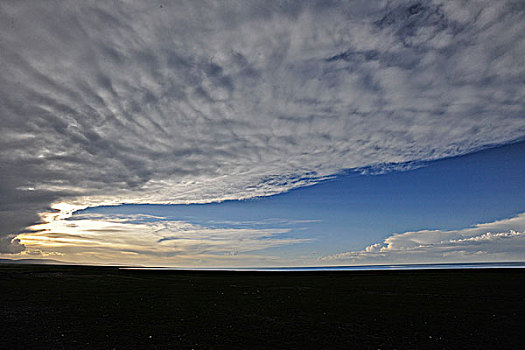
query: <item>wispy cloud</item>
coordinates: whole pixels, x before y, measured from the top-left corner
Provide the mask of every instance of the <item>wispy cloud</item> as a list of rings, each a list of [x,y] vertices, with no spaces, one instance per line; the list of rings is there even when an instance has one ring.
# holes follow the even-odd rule
[[[396,263],[419,262],[453,262],[476,261],[525,261],[525,212],[515,217],[490,223],[480,224],[472,228],[451,231],[427,230],[390,235],[383,242],[373,244],[360,251],[351,251],[320,258],[321,262],[342,263]]]
[[[60,256],[62,261],[89,263],[105,263],[175,266],[191,266],[197,262],[200,266],[213,266],[217,264],[228,266],[250,263],[254,265],[271,260],[277,260],[282,264],[285,260],[266,254],[255,253],[271,248],[287,245],[311,242],[311,239],[286,237],[291,228],[236,228],[232,227],[218,228],[204,226],[182,221],[169,220],[165,218],[146,215],[75,215],[69,218],[63,218],[32,226],[32,231],[18,236],[27,249],[22,255]]]
[[[423,161],[466,153],[486,146],[509,142],[525,135],[524,102],[525,10],[520,1],[460,2],[435,1],[353,2],[304,1],[284,3],[194,1],[168,3],[161,7],[153,2],[100,2],[78,1],[67,4],[35,1],[0,3],[0,59],[3,67],[0,79],[0,145],[1,252],[19,251],[23,247],[10,239],[24,228],[39,221],[38,213],[46,211],[50,203],[64,201],[81,207],[117,203],[198,203],[269,195],[315,183],[344,169],[360,168],[391,169],[387,164]]]

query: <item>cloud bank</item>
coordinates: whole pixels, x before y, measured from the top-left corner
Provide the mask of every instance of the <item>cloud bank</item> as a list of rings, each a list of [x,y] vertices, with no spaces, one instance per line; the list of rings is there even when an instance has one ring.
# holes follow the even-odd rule
[[[319,258],[324,263],[381,263],[462,262],[497,261],[525,261],[525,212],[515,217],[490,223],[480,224],[472,228],[453,231],[427,230],[390,235],[383,242],[373,244],[360,251],[352,251]]]
[[[521,1],[454,2],[442,1],[256,2],[191,1],[167,3],[74,1],[69,3],[26,1],[0,3],[0,121],[0,198],[1,252],[15,252],[24,248],[10,239],[40,219],[37,214],[49,210],[49,204],[63,201],[80,207],[120,203],[199,203],[270,195],[313,183],[347,169],[430,160],[467,153],[487,146],[509,142],[525,136],[524,99],[525,9]]]

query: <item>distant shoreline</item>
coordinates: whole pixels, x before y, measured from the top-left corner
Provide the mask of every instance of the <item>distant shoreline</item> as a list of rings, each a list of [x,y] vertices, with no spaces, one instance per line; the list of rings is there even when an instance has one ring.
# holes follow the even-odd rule
[[[109,267],[124,270],[141,270],[164,271],[203,271],[248,272],[288,272],[343,271],[368,271],[431,270],[484,269],[525,269],[525,262],[485,262],[463,263],[433,263],[411,264],[388,264],[366,265],[332,266],[281,267],[204,267],[200,268],[184,267],[166,267],[158,266],[154,267],[138,266],[114,265],[99,265],[79,264],[49,259],[11,259],[1,258],[0,264],[41,265],[73,266],[96,267]]]

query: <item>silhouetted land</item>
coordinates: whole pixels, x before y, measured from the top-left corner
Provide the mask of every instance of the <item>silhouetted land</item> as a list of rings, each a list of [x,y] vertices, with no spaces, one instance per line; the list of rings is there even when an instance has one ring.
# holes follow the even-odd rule
[[[102,267],[18,265],[0,265],[0,349],[74,349],[83,348],[112,349],[235,348],[362,349],[480,349],[525,349],[525,269],[326,272],[235,272],[141,271]]]

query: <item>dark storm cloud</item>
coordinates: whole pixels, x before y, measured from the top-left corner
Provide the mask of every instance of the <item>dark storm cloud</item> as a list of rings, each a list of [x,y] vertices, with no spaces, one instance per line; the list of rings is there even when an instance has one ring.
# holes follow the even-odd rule
[[[0,51],[2,72],[0,76],[1,158],[1,232],[6,238],[38,220],[37,212],[45,211],[50,203],[63,200],[80,205],[127,202],[159,203],[204,202],[268,195],[310,184],[344,169],[435,159],[469,152],[486,146],[509,142],[525,136],[524,102],[525,10],[520,2],[319,2],[176,2],[168,5],[152,2],[24,2],[3,2],[0,6]],[[10,238],[2,239],[2,252],[22,249],[5,244]]]

